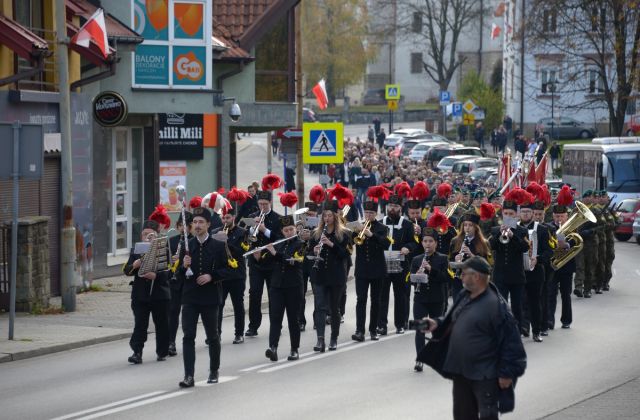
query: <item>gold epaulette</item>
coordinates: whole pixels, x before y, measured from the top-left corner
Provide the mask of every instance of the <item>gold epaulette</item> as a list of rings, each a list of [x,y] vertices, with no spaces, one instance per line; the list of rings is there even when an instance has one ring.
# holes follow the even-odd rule
[[[551,249],[556,249],[558,244],[558,241],[556,237],[551,236],[548,242]]]
[[[405,279],[405,282],[409,282],[410,276],[410,274],[412,273],[408,272]]]
[[[240,244],[242,248],[245,252],[249,250],[250,246],[250,244],[246,242],[244,242],[244,241]]]
[[[420,240],[418,235],[414,235],[414,239],[416,243],[420,243]]]
[[[234,268],[238,268],[238,263],[236,259],[234,258],[228,258],[227,262],[229,267]]]
[[[394,239],[390,236],[388,236],[388,238],[392,246],[395,242]]]
[[[452,279],[456,276],[455,275],[454,271],[450,268],[449,269],[448,267],[447,272],[451,279]]]

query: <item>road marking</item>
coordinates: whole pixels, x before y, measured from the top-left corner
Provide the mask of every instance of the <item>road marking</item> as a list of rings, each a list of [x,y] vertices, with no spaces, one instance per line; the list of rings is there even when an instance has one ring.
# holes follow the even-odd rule
[[[238,372],[248,372],[270,366],[274,366],[279,365],[285,363],[291,363],[285,358],[280,360],[277,362],[270,362],[264,363],[243,369]],[[320,354],[314,351],[310,351],[310,352],[299,354],[300,359],[306,358],[307,356],[311,356],[315,354]],[[352,341],[341,344],[341,348],[342,347],[351,345],[356,343]]]
[[[265,369],[259,370],[258,373],[268,373],[296,366],[332,356],[338,354],[350,351],[374,344],[377,342],[375,341],[369,341],[362,343],[356,343],[359,345],[349,346],[352,344],[357,344],[353,341],[349,343],[340,344],[338,350],[334,351],[328,351],[324,353],[320,353],[316,356],[298,360],[299,361],[295,361]],[[390,340],[402,337],[410,334],[397,334],[380,338],[379,342]]]
[[[97,411],[107,409],[116,406],[151,397],[152,397],[163,393],[167,391],[157,391],[137,396],[107,404],[80,411],[52,419],[50,420],[64,420],[80,416],[85,414],[92,413]]]
[[[90,415],[76,419],[77,420],[88,420],[98,418],[124,411],[134,408],[154,403],[183,395],[188,393],[188,391],[178,391],[158,396],[140,401],[122,406],[118,407],[108,410],[98,412]]]
[[[238,376],[220,376],[218,382],[218,384],[228,382],[235,380],[239,378]],[[217,385],[217,384],[208,384],[206,379],[195,383],[196,388],[197,387],[207,387]]]

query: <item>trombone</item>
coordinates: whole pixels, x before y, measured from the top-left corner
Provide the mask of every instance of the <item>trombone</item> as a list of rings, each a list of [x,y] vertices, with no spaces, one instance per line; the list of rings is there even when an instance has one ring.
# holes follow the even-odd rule
[[[250,228],[250,234],[249,238],[248,238],[250,242],[255,242],[259,239],[257,237],[259,230],[259,226],[264,223],[264,218],[265,220],[266,213],[261,211],[260,213],[259,220],[255,225]]]
[[[457,203],[453,203],[446,208],[444,215],[448,218],[450,218],[455,212],[460,204],[460,202],[455,202]]]
[[[366,239],[365,234],[366,231],[370,229],[372,223],[368,220],[366,220],[362,228],[362,229],[354,239],[354,243],[359,246],[363,244]]]

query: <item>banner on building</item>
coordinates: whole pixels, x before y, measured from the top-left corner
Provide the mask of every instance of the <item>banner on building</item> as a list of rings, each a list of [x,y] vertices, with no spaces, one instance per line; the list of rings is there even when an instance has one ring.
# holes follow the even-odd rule
[[[203,147],[204,119],[202,114],[182,114],[174,113],[172,114],[159,114],[159,156],[160,160],[172,160],[176,159],[185,160],[199,160],[203,159]]]
[[[180,185],[185,187],[186,191],[187,175],[187,166],[186,161],[159,161],[160,203],[170,212],[180,211],[182,202],[185,197],[181,197],[176,187]]]

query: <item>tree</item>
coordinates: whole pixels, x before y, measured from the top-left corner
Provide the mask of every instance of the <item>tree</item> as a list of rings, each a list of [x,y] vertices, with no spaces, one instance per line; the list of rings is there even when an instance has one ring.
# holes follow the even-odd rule
[[[463,103],[470,99],[479,107],[485,111],[484,126],[486,130],[490,130],[502,124],[503,119],[504,105],[500,89],[491,88],[476,72],[472,71],[465,75],[458,90],[458,97]]]
[[[367,62],[375,57],[375,48],[366,42],[368,22],[368,13],[365,0],[315,0],[302,2],[302,39],[303,57],[302,62],[303,72],[308,83],[314,84],[323,77],[326,81],[328,98],[331,106],[335,105],[335,100],[338,92],[350,85],[361,82],[365,73]]]
[[[570,109],[606,109],[614,135],[623,135],[625,114],[630,100],[634,100],[640,88],[640,3],[635,0],[558,0],[551,2],[547,0],[532,0],[528,12],[528,24],[525,29],[526,41],[546,61],[546,65],[554,68],[551,79],[550,73],[545,74],[547,85],[560,97],[555,101],[558,107]]]

